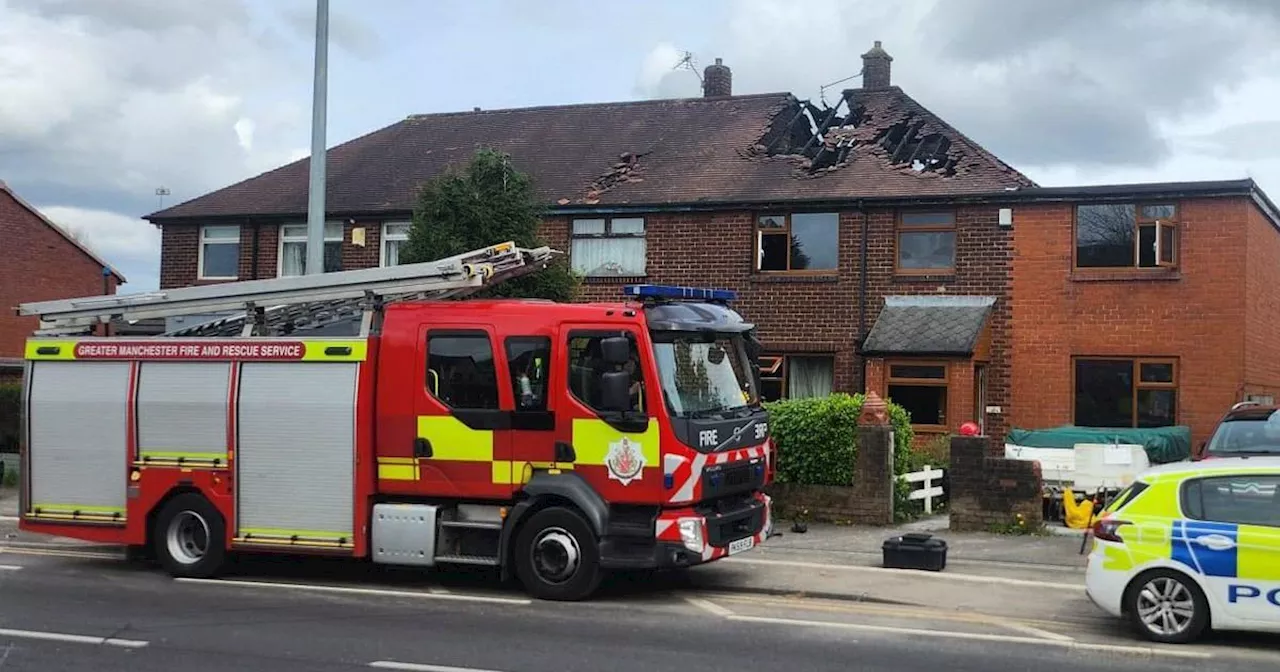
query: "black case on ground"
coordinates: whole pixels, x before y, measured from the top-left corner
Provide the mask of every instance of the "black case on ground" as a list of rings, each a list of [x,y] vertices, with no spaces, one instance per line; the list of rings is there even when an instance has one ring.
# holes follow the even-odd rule
[[[930,534],[912,533],[885,540],[883,544],[883,565],[888,568],[928,570],[926,571],[940,571],[946,567],[947,545],[946,540],[935,538]]]

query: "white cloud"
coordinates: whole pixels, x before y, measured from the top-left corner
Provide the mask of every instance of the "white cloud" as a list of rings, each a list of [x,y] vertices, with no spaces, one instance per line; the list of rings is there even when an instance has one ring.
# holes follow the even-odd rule
[[[49,219],[76,237],[79,241],[122,273],[129,281],[121,290],[143,290],[156,287],[158,283],[158,268],[160,252],[160,235],[156,227],[140,219],[106,211],[64,206],[46,206],[38,209]]]
[[[0,105],[0,170],[10,181],[44,193],[95,194],[112,202],[72,204],[135,211],[148,206],[155,187],[164,183],[181,201],[248,176],[264,155],[276,158],[306,139],[308,116],[301,105],[280,104],[295,91],[307,92],[311,65],[252,17],[244,0],[157,3],[132,0],[119,2],[0,0],[0,89],[13,104]]]

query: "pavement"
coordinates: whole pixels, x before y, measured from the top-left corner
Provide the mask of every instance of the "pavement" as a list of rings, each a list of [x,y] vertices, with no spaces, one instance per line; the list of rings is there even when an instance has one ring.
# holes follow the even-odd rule
[[[646,670],[678,666],[701,670],[846,669],[853,660],[860,669],[1053,670],[1079,669],[1132,670],[1276,669],[1280,655],[1272,638],[1213,634],[1201,644],[1176,647],[1149,645],[1085,599],[1079,537],[953,534],[944,530],[946,518],[927,519],[906,528],[880,529],[811,525],[806,535],[787,531],[747,554],[687,571],[613,579],[591,603],[564,604],[534,601],[486,571],[418,571],[347,561],[270,556],[241,558],[218,581],[176,581],[156,569],[125,561],[122,549],[17,532],[11,495],[0,489],[0,669],[169,670],[179,665],[193,669],[335,670],[373,667],[441,672],[539,670]],[[879,543],[895,532],[931,529],[950,543],[948,567],[940,573],[881,568]]]

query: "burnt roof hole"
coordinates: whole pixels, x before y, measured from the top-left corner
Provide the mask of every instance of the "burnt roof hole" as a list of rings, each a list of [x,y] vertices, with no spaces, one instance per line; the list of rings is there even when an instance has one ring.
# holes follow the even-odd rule
[[[913,115],[909,115],[883,130],[877,141],[886,153],[891,164],[899,166],[908,166],[917,173],[934,172],[949,176],[953,176],[959,159],[948,154],[953,144],[949,138],[940,133],[922,134],[925,124],[924,120],[915,119]]]

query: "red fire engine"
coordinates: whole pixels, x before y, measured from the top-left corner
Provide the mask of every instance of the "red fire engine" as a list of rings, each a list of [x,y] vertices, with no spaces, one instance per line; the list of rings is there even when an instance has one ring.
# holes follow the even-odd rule
[[[175,577],[214,577],[230,552],[329,554],[411,566],[490,565],[519,578],[531,595],[548,599],[585,599],[608,570],[690,567],[753,548],[771,533],[771,506],[762,488],[773,478],[767,415],[758,402],[753,328],[727,305],[731,292],[646,285],[626,287],[627,298],[608,304],[565,304],[528,300],[453,300],[544,267],[555,251],[506,243],[438,262],[23,305],[18,312],[43,319],[26,348],[21,499],[21,529],[148,550]],[[88,336],[123,320],[198,318],[155,338]]]

